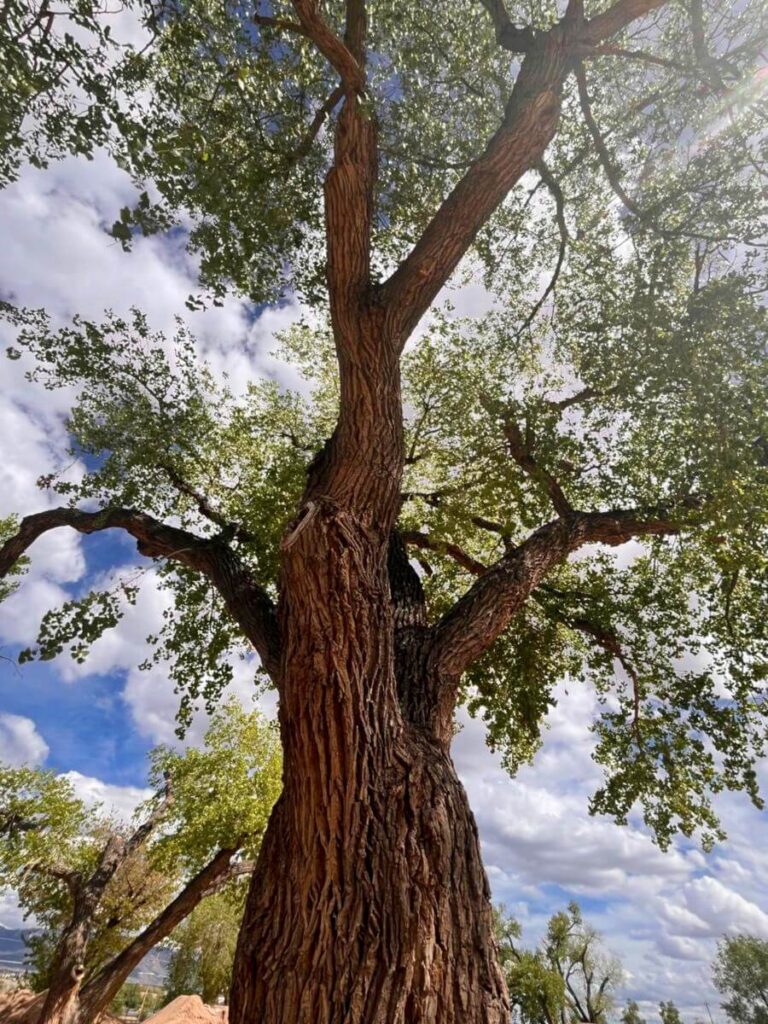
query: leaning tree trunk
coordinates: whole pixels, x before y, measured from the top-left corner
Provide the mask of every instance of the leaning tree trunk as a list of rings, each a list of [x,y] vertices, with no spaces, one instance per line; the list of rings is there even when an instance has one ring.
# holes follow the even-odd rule
[[[84,902],[76,906],[72,921],[62,936],[51,973],[51,980],[39,1018],[40,1024],[78,1024],[79,994],[85,972],[84,961],[90,929],[90,923],[92,908]]]
[[[504,984],[496,962],[488,884],[481,864],[476,827],[448,752],[452,724],[427,699],[426,659],[419,657],[419,623],[414,620],[409,647],[399,610],[387,563],[391,529],[399,503],[401,469],[400,400],[396,366],[362,377],[353,366],[342,372],[342,415],[334,437],[312,472],[301,513],[284,538],[280,611],[282,650],[280,718],[284,751],[284,791],[273,812],[252,881],[236,958],[230,1013],[231,1024],[500,1024],[508,1019]]]

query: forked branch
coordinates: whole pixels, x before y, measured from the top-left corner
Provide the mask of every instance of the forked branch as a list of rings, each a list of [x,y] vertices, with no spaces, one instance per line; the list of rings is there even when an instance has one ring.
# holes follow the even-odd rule
[[[483,151],[440,206],[413,249],[382,288],[395,335],[401,346],[455,269],[485,223],[521,177],[540,161],[557,128],[562,86],[576,59],[641,17],[665,5],[670,0],[622,0],[591,20],[583,19],[579,0],[570,0],[566,16],[546,31],[518,30],[511,23],[502,0],[482,0],[493,20],[498,39],[508,34],[526,54],[500,126]]]
[[[489,648],[551,569],[587,543],[621,544],[635,537],[672,535],[681,531],[681,522],[665,510],[626,509],[591,513],[575,512],[542,526],[518,547],[511,550],[487,570],[442,618],[435,627],[430,659],[431,670],[444,679],[448,698],[452,700],[455,683],[466,668]]]

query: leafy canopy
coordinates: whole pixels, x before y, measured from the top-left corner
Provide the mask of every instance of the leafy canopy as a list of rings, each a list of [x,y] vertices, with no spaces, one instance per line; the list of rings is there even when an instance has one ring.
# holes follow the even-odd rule
[[[597,932],[583,920],[580,909],[576,903],[571,903],[566,911],[556,913],[549,921],[546,934],[536,949],[526,950],[519,942],[522,931],[517,921],[505,915],[503,907],[495,909],[496,932],[501,962],[513,1004],[518,1010],[522,1024],[606,1024],[614,1005],[614,990],[622,980],[623,972],[617,959],[604,950]],[[637,1018],[627,1019],[627,1024],[637,1024]]]
[[[753,762],[765,751],[768,648],[765,617],[768,456],[765,266],[766,237],[765,4],[672,1],[596,53],[566,82],[559,130],[542,163],[521,182],[485,225],[453,281],[482,283],[484,312],[464,316],[447,300],[429,316],[403,358],[407,464],[399,526],[420,566],[432,618],[442,613],[484,568],[552,518],[553,485],[576,509],[645,508],[672,510],[685,521],[678,536],[633,544],[616,553],[590,548],[552,572],[508,630],[463,680],[463,696],[512,770],[535,752],[559,679],[593,685],[600,700],[595,756],[607,775],[591,806],[625,823],[637,807],[662,846],[679,830],[709,843],[722,834],[709,795],[725,788],[742,790],[760,806]],[[308,306],[303,321],[281,339],[282,352],[307,379],[299,393],[263,380],[222,386],[196,355],[194,341],[181,323],[173,340],[155,334],[140,312],[61,327],[40,311],[5,309],[18,335],[9,354],[29,358],[30,374],[47,388],[75,385],[79,394],[67,426],[74,451],[90,457],[83,481],[44,480],[68,501],[134,507],[228,541],[261,584],[275,594],[280,533],[296,508],[308,463],[332,431],[338,398],[323,278],[321,181],[331,161],[331,126],[340,106],[335,74],[307,36],[281,27],[292,5],[275,2],[268,10],[198,1],[158,8],[135,2],[115,28],[86,3],[74,38],[58,12],[47,27],[22,2],[10,4],[16,77],[2,86],[6,179],[16,176],[22,163],[105,147],[137,183],[137,203],[119,213],[112,233],[128,248],[137,233],[179,233],[200,260],[201,293],[191,305],[232,292],[259,304],[297,293]],[[520,63],[496,43],[494,27],[482,3],[370,1],[367,107],[380,141],[373,264],[382,276],[406,253],[439,203],[497,128]],[[151,640],[182,693],[182,726],[200,701],[212,707],[244,650],[241,636],[209,582],[170,565],[160,572],[174,605]],[[44,619],[37,654],[85,656],[88,644],[118,620],[135,582],[117,581],[109,592],[83,597]],[[507,5],[512,23],[547,28],[558,15],[549,0],[522,0]],[[332,0],[323,14],[338,31],[344,6]]]
[[[725,998],[722,1005],[729,1019],[736,1024],[765,1024],[768,1019],[768,941],[755,936],[743,934],[724,938],[718,946],[718,953],[713,965],[713,976],[715,984]]]
[[[220,849],[238,850],[248,859],[257,852],[271,808],[280,791],[281,759],[275,728],[257,711],[248,712],[230,701],[218,709],[205,736],[203,747],[178,751],[159,746],[150,752],[150,780],[160,792],[170,783],[171,799],[151,840],[120,865],[96,908],[85,966],[89,976],[114,957],[137,931],[155,918],[183,884],[204,867]],[[77,798],[70,779],[41,768],[0,766],[0,887],[15,889],[25,914],[34,915],[44,931],[32,944],[31,959],[37,986],[45,989],[58,935],[71,918],[74,898],[66,874],[88,879],[112,835],[127,837],[134,829]],[[157,804],[157,796],[136,811],[137,821],[145,820]]]

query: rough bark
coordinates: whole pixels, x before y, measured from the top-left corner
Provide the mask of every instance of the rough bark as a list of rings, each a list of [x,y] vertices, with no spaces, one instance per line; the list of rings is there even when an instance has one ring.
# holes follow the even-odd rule
[[[348,0],[344,38],[335,35],[315,0],[293,0],[297,23],[271,18],[310,39],[339,76],[343,105],[336,119],[333,165],[325,181],[328,293],[339,368],[340,413],[333,435],[311,466],[300,510],[282,540],[278,614],[232,554],[195,538],[123,510],[113,510],[111,523],[133,532],[147,555],[177,558],[211,577],[279,685],[285,792],[274,809],[253,878],[237,952],[230,1015],[231,1024],[494,1024],[508,1020],[509,1006],[495,955],[488,887],[480,859],[476,829],[449,752],[457,685],[464,670],[494,642],[548,571],[585,542],[619,543],[635,535],[673,533],[678,526],[665,510],[581,513],[538,473],[555,503],[556,518],[487,569],[475,563],[476,582],[437,625],[428,626],[420,586],[393,531],[399,505],[404,458],[398,357],[409,335],[509,190],[540,161],[557,128],[563,81],[585,52],[668,0],[622,0],[589,21],[579,0],[569,0],[565,17],[547,31],[512,26],[502,0],[484,0],[501,46],[525,56],[500,127],[436,212],[410,254],[382,286],[370,280],[370,250],[377,162],[375,121],[365,103],[365,0]],[[0,552],[0,571],[24,550],[32,538],[12,538]],[[536,467],[511,435],[511,453],[527,473]],[[59,522],[82,530],[87,514],[58,511]],[[88,518],[88,529],[105,528]]]

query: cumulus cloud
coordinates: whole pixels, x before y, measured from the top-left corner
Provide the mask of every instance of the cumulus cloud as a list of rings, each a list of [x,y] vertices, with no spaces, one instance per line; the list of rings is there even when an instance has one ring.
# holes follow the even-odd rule
[[[712,987],[709,967],[720,937],[742,931],[765,936],[768,900],[765,852],[768,848],[768,821],[735,795],[724,798],[724,817],[732,833],[728,842],[708,856],[684,839],[664,854],[652,842],[645,829],[635,823],[625,827],[587,814],[588,798],[601,776],[591,757],[594,742],[588,728],[597,707],[589,689],[561,686],[543,746],[533,763],[511,779],[485,745],[483,724],[462,716],[462,729],[454,743],[454,758],[476,816],[487,869],[495,899],[504,903],[523,923],[525,942],[534,943],[542,935],[548,916],[572,898],[584,901],[588,919],[602,932],[606,946],[620,957],[628,973],[620,997],[646,1001],[645,1012],[655,1017],[660,999],[674,999],[689,1020],[706,1015],[705,999],[715,1008],[720,998]]]
[[[45,760],[49,752],[48,745],[38,731],[34,722],[28,717],[7,713],[0,713],[0,759],[8,764],[16,766],[24,764],[39,765]]]
[[[97,778],[84,775],[76,771],[63,772],[63,777],[70,782],[77,796],[88,806],[98,806],[107,814],[125,822],[130,821],[138,806],[152,795],[152,789],[134,786],[123,786],[107,783]]]

